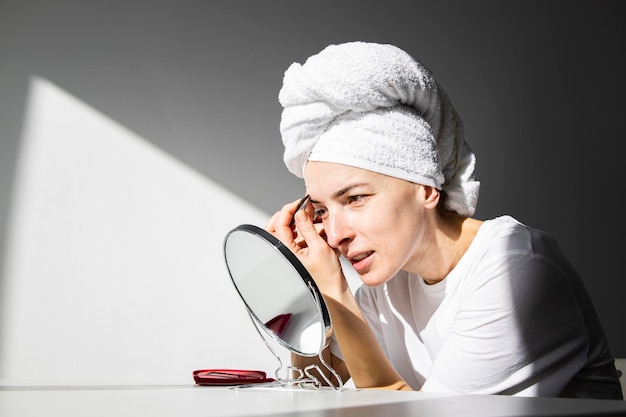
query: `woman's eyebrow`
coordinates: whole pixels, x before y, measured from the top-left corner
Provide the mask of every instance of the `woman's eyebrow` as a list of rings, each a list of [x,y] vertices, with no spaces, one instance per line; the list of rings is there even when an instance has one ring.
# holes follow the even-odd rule
[[[334,193],[332,196],[333,200],[339,198],[350,191],[351,190],[358,187],[366,185],[365,183],[354,183],[356,184],[351,184]],[[318,204],[319,202],[311,198],[310,201],[313,204]]]

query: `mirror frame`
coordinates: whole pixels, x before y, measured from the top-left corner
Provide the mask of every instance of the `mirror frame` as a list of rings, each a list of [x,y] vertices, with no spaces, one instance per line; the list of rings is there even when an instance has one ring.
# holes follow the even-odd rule
[[[249,224],[242,224],[229,231],[224,239],[223,248],[225,261],[231,281],[250,315],[259,326],[263,329],[265,333],[273,338],[290,351],[303,356],[311,357],[320,355],[323,350],[329,345],[332,332],[332,327],[329,313],[325,302],[315,282],[306,268],[289,248],[277,238],[263,228]],[[246,232],[264,240],[290,264],[308,290],[321,318],[323,327],[321,344],[318,352],[312,354],[299,351],[290,345],[268,328],[257,316],[242,294],[232,274],[228,261],[226,250],[229,237],[236,232]]]

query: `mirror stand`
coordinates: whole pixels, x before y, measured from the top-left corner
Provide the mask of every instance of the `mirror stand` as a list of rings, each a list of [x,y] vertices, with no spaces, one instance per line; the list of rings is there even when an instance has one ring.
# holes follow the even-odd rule
[[[283,368],[283,364],[280,357],[265,338],[252,314],[249,311],[248,314],[259,336],[268,349],[276,359],[279,365],[275,372],[275,381],[267,383],[262,383],[263,386],[297,386],[301,388],[311,387],[318,388],[322,388],[322,383],[318,378],[311,374],[311,371],[316,371],[331,389],[341,392],[343,389],[343,382],[341,378],[338,374],[323,358],[322,352],[319,353],[318,357],[321,363],[335,378],[338,382],[338,385],[333,384],[316,363],[308,366],[303,369],[290,365],[286,367],[287,374],[287,378],[283,378],[279,375]],[[239,385],[232,388],[242,388],[258,386],[261,384],[252,384],[248,385]],[[298,376],[290,377],[294,372]]]
[[[332,331],[330,316],[323,298],[312,277],[293,252],[274,236],[264,229],[250,224],[243,224],[229,231],[224,240],[224,254],[227,268],[232,281],[246,308],[253,325],[260,337],[279,363],[274,380],[262,385],[312,387],[321,388],[324,384],[337,391],[343,391],[343,381],[335,370],[322,358],[322,353],[329,344]],[[293,353],[307,357],[319,356],[319,364],[310,365],[302,369],[293,366],[287,367],[287,378],[282,378],[278,375],[283,369],[282,361],[268,342],[267,337],[271,337]],[[337,381],[337,386],[330,381],[334,377]],[[326,370],[330,372],[331,378],[327,376]],[[246,386],[260,386],[258,383]],[[322,373],[322,367],[327,368]]]

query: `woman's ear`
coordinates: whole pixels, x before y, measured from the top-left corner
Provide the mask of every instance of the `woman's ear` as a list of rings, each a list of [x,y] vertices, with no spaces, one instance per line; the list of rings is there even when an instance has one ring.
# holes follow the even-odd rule
[[[422,187],[424,191],[424,208],[435,208],[438,206],[441,195],[439,190],[435,187],[423,185]]]

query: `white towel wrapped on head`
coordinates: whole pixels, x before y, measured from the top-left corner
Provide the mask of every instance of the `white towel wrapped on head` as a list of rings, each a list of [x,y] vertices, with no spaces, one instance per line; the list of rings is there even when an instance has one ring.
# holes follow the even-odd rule
[[[475,156],[464,140],[462,122],[445,93],[430,71],[402,50],[392,45],[361,42],[350,42],[329,46],[303,64],[293,63],[285,73],[278,99],[283,107],[280,129],[285,150],[284,161],[291,172],[302,179],[305,163],[309,160],[339,163],[365,169],[444,190],[447,195],[446,208],[470,217],[475,211],[479,190],[479,182],[474,179]]]

